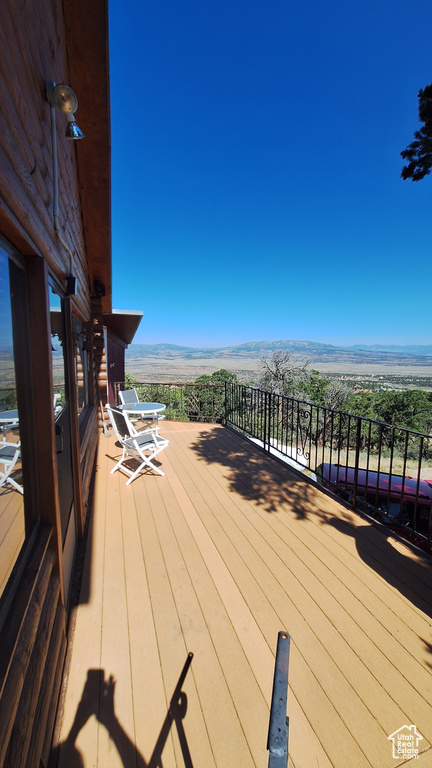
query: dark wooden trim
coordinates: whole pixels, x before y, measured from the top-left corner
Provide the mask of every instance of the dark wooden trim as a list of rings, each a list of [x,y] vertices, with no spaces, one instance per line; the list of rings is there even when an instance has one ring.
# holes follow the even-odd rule
[[[110,313],[112,309],[111,234],[110,208],[111,204],[110,155],[111,151],[110,128],[108,24],[108,0],[66,0],[63,4],[66,28],[69,60],[70,84],[76,91],[79,103],[77,119],[86,136],[76,149],[76,154],[80,189],[81,207],[85,244],[89,265],[91,292],[96,278],[105,285],[105,296],[101,299],[104,312]]]
[[[49,291],[48,270],[45,260],[35,257],[26,258],[29,288],[30,338],[34,399],[38,406],[34,411],[37,450],[33,461],[37,462],[39,485],[39,511],[41,523],[53,526],[57,536],[53,537],[62,594],[63,596],[63,580],[61,564],[62,551],[61,530],[56,457],[55,428],[54,423],[51,337],[51,324],[49,308]]]
[[[74,507],[78,538],[81,539],[84,533],[84,523],[83,506],[81,482],[80,459],[80,448],[76,383],[75,364],[75,351],[73,333],[73,327],[72,304],[70,297],[65,297],[64,302],[66,337],[67,371],[70,408],[72,452],[73,477],[74,485]]]
[[[126,350],[129,346],[127,342],[126,342],[122,339],[116,334],[109,329],[107,329],[107,333],[108,339],[112,340],[115,343],[122,347],[123,350]]]

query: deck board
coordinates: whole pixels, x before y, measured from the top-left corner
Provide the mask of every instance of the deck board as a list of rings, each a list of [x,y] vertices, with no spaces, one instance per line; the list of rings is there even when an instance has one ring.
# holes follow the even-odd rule
[[[232,703],[228,688],[215,647],[205,611],[211,585],[208,580],[205,588],[205,597],[195,585],[205,574],[200,574],[201,558],[197,559],[187,548],[190,543],[190,534],[183,538],[184,529],[174,532],[166,512],[159,517],[158,526],[161,547],[166,564],[180,629],[188,650],[193,650],[194,656],[192,671],[199,693],[200,704],[204,712],[212,751],[217,762],[217,754],[226,751],[231,751],[234,761],[242,755],[244,760],[248,748]],[[213,716],[213,712],[223,708],[232,715],[226,719],[230,726],[221,731],[219,722]],[[222,607],[215,594],[210,601],[214,611],[220,611]],[[172,655],[172,643],[168,637],[167,656]],[[162,611],[161,621],[166,624],[165,611]],[[225,624],[225,633],[229,634],[230,628]],[[176,514],[179,510],[172,506],[172,513]],[[187,720],[184,726],[188,734]]]
[[[306,659],[308,654],[314,657],[321,672],[318,681],[325,693],[331,697],[331,693],[335,688],[341,693],[344,704],[343,713],[329,710],[329,717],[333,718],[332,730],[344,731],[338,719],[344,715],[357,723],[359,728],[375,729],[376,723],[367,711],[361,711],[361,703],[355,693],[355,688],[348,684],[339,671],[337,667],[318,639],[321,633],[319,623],[320,618],[318,610],[314,622],[315,636],[311,636],[309,645],[306,649]],[[289,605],[284,606],[281,613],[289,614],[291,622],[297,604],[304,602],[308,595],[303,594],[303,589],[294,578],[287,589],[275,590],[272,601],[278,608],[289,602]],[[273,577],[259,555],[254,570],[257,581],[253,588],[254,593],[258,588],[259,583],[264,581],[269,582]],[[225,531],[225,523],[218,520],[213,526],[214,536],[218,542],[218,551],[224,551],[224,547],[229,539]],[[358,765],[362,755],[356,752],[356,744],[349,740],[348,734],[346,734],[347,742],[344,749],[351,754]],[[222,509],[221,504],[216,512],[214,508],[217,502],[214,497],[211,506],[215,516],[220,517]],[[194,501],[195,507],[199,510],[201,505],[206,503],[196,495]],[[285,566],[283,564],[281,580],[287,577]],[[237,584],[242,583],[242,576],[239,572],[236,579]],[[207,516],[207,525],[210,530],[209,510],[206,510]],[[320,700],[318,708],[322,709],[327,704]],[[238,535],[233,534],[232,540],[238,541]],[[232,561],[232,555],[228,554],[226,559]],[[290,593],[290,601],[287,600],[287,592]],[[318,691],[315,695],[315,702],[319,695]],[[262,625],[267,626],[265,618]],[[308,671],[306,663],[305,675]],[[267,692],[268,700],[271,692]],[[249,560],[253,554],[249,553]]]
[[[140,530],[135,508],[135,500],[133,494],[126,494],[122,500],[123,528],[124,532],[125,570],[125,577],[127,585],[127,605],[129,620],[130,646],[133,694],[134,715],[137,749],[147,761],[153,750],[156,734],[158,734],[166,714],[166,698],[161,671],[161,667],[146,565],[144,558],[145,553],[141,541]],[[165,750],[164,756],[167,766],[175,765],[172,741]],[[141,727],[144,722],[146,727]]]
[[[14,487],[7,483],[0,488],[0,543],[1,549],[0,572],[0,595],[2,594],[15,564],[25,539],[25,527],[24,504],[23,495],[18,492]]]
[[[160,428],[171,444],[159,457],[165,478],[147,471],[126,488],[122,473],[109,474],[118,451],[113,437],[101,438],[93,510],[85,562],[81,602],[77,608],[62,716],[59,767],[66,768],[78,748],[85,766],[158,766],[162,758],[164,768],[256,768],[267,765],[266,739],[278,630],[287,630],[291,637],[288,713],[290,718],[290,768],[365,766],[395,768],[401,761],[394,760],[388,736],[405,724],[415,724],[422,737],[419,765],[432,765],[432,658],[431,654],[432,570],[430,562],[256,448],[222,426],[163,422]],[[189,652],[195,654],[182,687],[183,719],[166,734],[163,727],[177,682]],[[104,670],[96,691],[82,697],[88,669]],[[105,684],[112,674],[116,681],[114,690]]]

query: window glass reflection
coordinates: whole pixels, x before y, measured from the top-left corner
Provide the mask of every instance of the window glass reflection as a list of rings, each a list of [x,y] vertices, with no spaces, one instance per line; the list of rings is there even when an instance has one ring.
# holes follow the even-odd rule
[[[83,410],[88,403],[88,390],[89,368],[89,357],[87,349],[87,330],[86,325],[81,323],[77,320],[74,321],[74,342],[75,348],[74,352],[75,368],[75,377],[77,392],[77,400],[78,414],[81,414]]]
[[[61,298],[50,287],[50,307],[51,329],[52,366],[53,384],[53,405],[56,418],[61,412],[66,403],[67,398],[65,380],[64,336],[63,319],[61,304]]]
[[[22,481],[19,421],[12,325],[12,317],[9,278],[9,260],[7,254],[0,247],[0,597],[3,592],[24,542],[25,534],[24,502]]]

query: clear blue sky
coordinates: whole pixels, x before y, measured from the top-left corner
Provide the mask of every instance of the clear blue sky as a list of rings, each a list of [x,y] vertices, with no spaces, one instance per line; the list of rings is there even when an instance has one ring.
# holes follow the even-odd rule
[[[432,280],[432,175],[417,183],[401,180],[401,151],[411,142],[418,123],[418,90],[432,82],[432,4],[430,0],[331,0],[181,0],[110,0],[112,171],[113,307],[143,311],[144,317],[134,342],[218,346],[255,340],[304,339],[338,344],[367,343],[430,343]]]

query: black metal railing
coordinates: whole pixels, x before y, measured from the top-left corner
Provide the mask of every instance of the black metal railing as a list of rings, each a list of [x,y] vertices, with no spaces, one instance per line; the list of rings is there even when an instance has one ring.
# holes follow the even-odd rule
[[[318,405],[239,384],[226,383],[226,424],[254,441],[266,451],[289,463],[297,469],[306,470],[319,482],[334,489],[355,507],[375,511],[384,522],[403,527],[431,541],[432,525],[432,436],[331,409]]]
[[[165,417],[171,420],[219,423],[224,422],[225,416],[225,390],[224,385],[208,385],[168,383],[137,383],[133,385],[141,402],[158,402],[166,404]],[[117,382],[114,386],[117,404],[119,401],[118,392],[131,386],[122,382]]]

